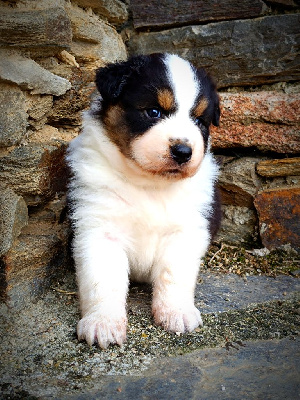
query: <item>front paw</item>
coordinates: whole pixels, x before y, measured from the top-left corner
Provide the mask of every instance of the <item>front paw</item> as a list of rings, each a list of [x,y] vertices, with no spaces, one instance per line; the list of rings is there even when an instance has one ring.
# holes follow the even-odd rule
[[[77,332],[79,340],[86,340],[89,345],[97,342],[99,346],[103,349],[107,349],[110,344],[117,344],[121,347],[126,340],[126,335],[127,319],[126,314],[118,317],[109,316],[104,314],[100,312],[94,312],[83,317],[79,322],[77,326]]]
[[[201,315],[199,311],[193,304],[182,308],[180,307],[177,308],[163,303],[158,303],[153,305],[152,312],[153,312],[154,320],[156,324],[162,326],[166,330],[172,332],[178,332],[182,333],[187,332],[191,332],[200,325],[203,326]]]

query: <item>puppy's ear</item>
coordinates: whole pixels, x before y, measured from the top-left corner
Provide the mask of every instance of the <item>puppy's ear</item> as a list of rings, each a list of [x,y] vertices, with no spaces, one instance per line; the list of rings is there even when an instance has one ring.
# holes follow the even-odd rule
[[[212,119],[211,121],[214,126],[219,126],[220,115],[220,111],[219,98],[217,91],[217,86],[214,79],[202,68],[198,68],[200,69],[195,68],[195,71],[198,78],[202,87],[203,95],[210,99],[210,104],[209,108]]]
[[[214,109],[213,113],[212,124],[217,127],[219,126],[220,118],[220,110],[219,97],[216,91],[214,94]]]
[[[209,75],[207,75],[209,82],[209,89],[213,106],[212,113],[212,124],[217,127],[219,126],[220,118],[220,105],[219,96],[217,92],[217,86],[215,80]]]
[[[140,69],[141,66],[144,65],[145,57],[141,56],[137,56],[126,61],[117,63],[112,63],[102,68],[99,68],[96,72],[96,85],[104,101],[112,102],[116,102],[126,84],[131,76]]]

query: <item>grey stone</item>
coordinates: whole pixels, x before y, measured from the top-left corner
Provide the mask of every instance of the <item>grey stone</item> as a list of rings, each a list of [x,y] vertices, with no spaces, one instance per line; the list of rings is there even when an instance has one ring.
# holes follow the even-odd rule
[[[128,12],[126,6],[122,1],[116,0],[74,0],[79,6],[87,8],[91,8],[97,13],[104,17],[111,23],[116,25],[120,25],[125,22],[128,18]]]
[[[115,29],[102,20],[96,15],[92,13],[89,13],[76,6],[70,4],[66,7],[71,23],[73,36],[73,40],[81,40],[87,42],[98,44],[102,42],[104,35],[111,35],[116,36],[117,33]]]
[[[56,196],[55,199],[46,204],[41,208],[31,209],[27,225],[23,228],[21,233],[14,241],[7,252],[2,256],[1,261],[0,286],[0,299],[4,298],[9,306],[15,308],[22,309],[28,302],[33,301],[40,297],[42,293],[48,289],[52,282],[61,277],[65,270],[68,257],[67,244],[69,233],[68,225],[65,215],[66,200],[65,196]],[[21,218],[21,213],[16,217]]]
[[[26,112],[26,99],[24,93],[19,88],[14,85],[0,84],[0,147],[6,147],[18,144],[26,133],[26,129],[28,122],[28,116]]]
[[[133,36],[128,41],[129,54],[146,54],[154,52],[169,52],[178,54],[188,59],[198,67],[205,67],[217,79],[218,87],[252,85],[284,81],[293,81],[299,79],[299,53],[297,48],[300,14],[270,16],[251,20],[237,20],[171,29],[159,32],[141,33]]]
[[[41,233],[21,234],[17,239],[12,247],[2,258],[2,267],[5,271],[5,283],[0,281],[0,287],[6,287],[2,294],[0,291],[0,297],[5,298],[10,307],[20,310],[29,302],[37,300],[41,295],[47,291],[50,286],[59,276],[62,277],[66,266],[66,243],[63,243],[56,233],[56,229],[52,225],[52,232],[47,234],[41,231]],[[49,232],[51,227],[49,223]]]
[[[73,34],[73,39],[71,47],[71,52],[79,62],[88,63],[93,63],[97,62],[101,64],[109,62],[113,62],[117,60],[123,60],[127,58],[127,51],[121,36],[114,27],[102,20],[97,15],[85,11],[76,6],[69,4],[66,8],[71,21]]]
[[[260,0],[244,0],[237,2],[233,0],[219,1],[215,0],[211,1],[201,0],[194,2],[190,0],[183,0],[179,1],[166,0],[162,1],[158,0],[153,0],[150,2],[146,0],[131,0],[130,4],[133,16],[133,22],[136,29],[143,28],[141,29],[157,28],[164,29],[169,26],[179,26],[208,22],[223,20],[252,18],[260,16],[267,11],[266,5]]]
[[[127,58],[127,51],[121,36],[114,27],[102,20],[95,14],[86,12],[76,6],[70,4],[66,8],[71,21],[73,34],[73,39],[71,47],[71,52],[79,62],[87,63],[94,62],[98,62],[101,64],[118,60],[122,60]]]
[[[40,66],[34,61],[24,57],[19,54],[6,51],[2,49],[0,52],[0,81],[17,83],[22,89],[31,90],[33,94],[51,94],[57,96],[63,95],[68,90],[72,87],[69,81],[50,72]]]
[[[262,184],[262,180],[256,175],[256,165],[261,159],[250,157],[243,157],[227,163],[223,166],[219,179],[219,186],[221,190],[222,198],[222,203],[228,205],[233,205],[251,208],[254,208],[253,202],[254,198]]]
[[[49,5],[46,9],[37,9],[31,10],[29,9],[21,10],[17,8],[1,8],[0,19],[0,46],[24,48],[40,52],[44,48],[59,51],[59,50],[68,49],[71,42],[72,34],[69,20],[64,8]]]
[[[249,208],[241,206],[227,205],[222,205],[222,211],[223,215],[222,218],[221,227],[216,237],[216,242],[224,242],[235,245],[251,245],[257,241],[258,232],[257,221],[257,216],[255,211]]]
[[[137,376],[125,377],[108,377],[100,390],[66,397],[71,400],[87,400],[91,398],[109,400],[114,398],[122,400],[147,400],[155,398],[166,400],[180,399],[198,400],[203,399],[207,400],[226,399],[266,399],[271,400],[294,399],[298,398],[300,365],[299,360],[296,356],[298,352],[299,340],[284,339],[280,341],[276,340],[264,341],[251,341],[232,343],[233,349],[217,348],[201,349],[189,355],[159,360],[153,364],[149,370],[141,377]]]
[[[28,220],[28,211],[27,206],[23,198],[14,193],[11,189],[7,187],[0,183],[0,238],[1,236],[0,245],[0,256],[1,256],[8,251],[14,241],[19,235],[23,227],[27,224]]]
[[[300,291],[300,281],[290,276],[281,276],[276,278],[263,276],[249,276],[244,279],[239,276],[234,274],[220,275],[211,274],[207,273],[200,273],[201,282],[197,284],[196,291],[196,304],[200,311],[205,314],[210,313],[218,313],[245,308],[250,305],[254,305],[276,300],[280,301],[292,297],[294,293]],[[212,278],[214,280],[212,285]]]

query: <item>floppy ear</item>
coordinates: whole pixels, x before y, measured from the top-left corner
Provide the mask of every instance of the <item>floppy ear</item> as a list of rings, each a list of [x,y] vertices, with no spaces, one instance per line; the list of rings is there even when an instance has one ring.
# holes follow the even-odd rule
[[[117,100],[126,84],[128,80],[134,72],[138,72],[141,66],[144,65],[145,60],[145,56],[139,56],[131,58],[127,61],[116,63],[112,63],[102,68],[99,68],[96,72],[96,85],[104,101],[113,102],[117,101]]]
[[[130,68],[125,61],[124,63],[108,64],[106,67],[100,68],[96,71],[96,85],[103,99],[104,100],[113,101],[117,99],[121,92],[123,87],[126,83],[127,79],[130,75]]]
[[[210,111],[212,114],[212,121],[211,121],[214,126],[219,126],[220,114],[219,97],[217,91],[217,86],[214,80],[206,70],[202,68],[195,68],[195,71],[197,75],[199,80],[202,84],[202,89],[205,96],[210,99]]]
[[[214,96],[214,111],[212,120],[212,124],[217,127],[219,126],[220,116],[220,112],[219,97],[217,93],[215,91]]]

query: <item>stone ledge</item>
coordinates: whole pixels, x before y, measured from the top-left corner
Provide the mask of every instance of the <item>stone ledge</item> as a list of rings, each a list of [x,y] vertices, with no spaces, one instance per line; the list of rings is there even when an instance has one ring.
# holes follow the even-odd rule
[[[212,126],[212,146],[215,148],[246,147],[255,147],[263,151],[271,151],[279,153],[289,153],[294,154],[300,152],[300,121],[298,109],[300,100],[300,93],[295,93],[285,94],[285,93],[273,91],[262,91],[260,92],[220,93],[221,111],[221,116],[220,127],[216,128]]]
[[[50,49],[58,51],[69,48],[72,38],[71,28],[69,19],[64,9],[60,7],[53,7],[42,10],[26,10],[10,9],[2,7],[0,15],[0,46],[38,50],[42,48]]]
[[[294,157],[292,158],[279,159],[271,160],[267,160],[261,161],[257,164],[256,169],[258,174],[265,177],[271,177],[294,176],[300,176],[300,157]]]
[[[98,14],[105,18],[111,23],[115,25],[119,26],[125,22],[128,18],[128,12],[126,6],[122,1],[116,0],[73,0],[80,6],[86,8],[91,8]]]
[[[25,58],[20,54],[13,52],[7,52],[6,50],[0,49],[0,81],[16,83],[15,84],[26,90],[30,90],[32,94],[49,94],[57,96],[60,96],[65,93],[71,88],[71,84],[68,80],[63,78],[48,71],[31,59]]]
[[[141,0],[131,0],[131,8],[133,15],[133,22],[136,29],[158,28],[165,29],[170,26],[187,25],[198,23],[236,19],[254,18],[263,15],[267,9],[266,5],[260,0],[244,0],[237,2],[233,0],[221,1],[223,2],[202,0],[198,1],[184,0],[179,2],[154,0],[150,2]]]
[[[170,29],[163,31],[133,35],[127,42],[130,54],[148,54],[154,52],[167,52],[179,54],[193,63],[196,67],[205,67],[216,78],[219,87],[255,85],[259,85],[267,83],[299,80],[300,73],[298,67],[299,54],[296,46],[300,17],[299,13],[282,15],[268,16],[256,19],[228,21],[203,25],[195,25],[186,27]],[[241,38],[248,38],[242,41]]]

